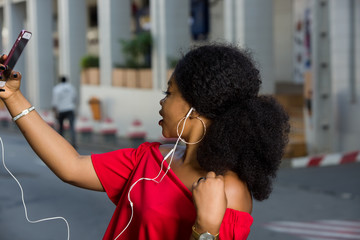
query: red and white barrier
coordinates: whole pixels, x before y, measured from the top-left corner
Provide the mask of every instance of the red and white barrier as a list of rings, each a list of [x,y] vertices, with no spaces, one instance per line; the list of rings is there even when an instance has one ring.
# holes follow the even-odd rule
[[[92,133],[93,131],[93,127],[91,121],[86,117],[82,116],[78,118],[77,117],[75,124],[75,128],[76,132],[81,133]]]
[[[127,134],[130,139],[142,139],[146,138],[147,134],[144,127],[143,127],[142,123],[139,119],[135,119],[132,123],[128,130],[128,134]]]
[[[106,118],[105,120],[101,122],[100,126],[100,130],[101,134],[106,135],[116,135],[118,131],[116,125],[112,119],[110,118]]]
[[[0,109],[0,121],[9,122],[11,122],[12,118],[9,112],[4,108]]]
[[[354,152],[350,152],[342,154],[338,153],[325,155],[322,155],[310,157],[303,157],[291,159],[291,167],[296,168],[304,167],[308,167],[325,166],[342,164],[347,163],[360,162],[360,151],[352,151]]]

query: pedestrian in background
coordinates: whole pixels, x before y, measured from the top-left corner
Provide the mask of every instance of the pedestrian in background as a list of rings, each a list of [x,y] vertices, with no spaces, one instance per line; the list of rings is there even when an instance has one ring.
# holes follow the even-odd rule
[[[60,82],[54,86],[53,90],[52,101],[52,105],[59,127],[59,133],[64,137],[64,121],[66,118],[69,122],[71,139],[71,143],[76,149],[76,142],[75,121],[77,97],[75,88],[68,82],[66,76],[62,76],[59,78]]]

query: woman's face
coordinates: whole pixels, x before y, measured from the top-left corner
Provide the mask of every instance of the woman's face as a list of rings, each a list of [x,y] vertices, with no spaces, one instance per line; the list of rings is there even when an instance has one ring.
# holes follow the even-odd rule
[[[166,92],[163,92],[167,95],[160,101],[161,109],[159,113],[162,117],[158,124],[162,127],[162,133],[164,137],[169,138],[177,138],[177,126],[180,120],[186,116],[189,111],[191,107],[184,99],[181,94],[175,80],[172,76],[168,83],[168,87]],[[187,132],[186,127],[182,136],[184,138],[186,138]],[[179,124],[179,132],[181,132],[182,124]],[[185,124],[188,125],[188,122]]]

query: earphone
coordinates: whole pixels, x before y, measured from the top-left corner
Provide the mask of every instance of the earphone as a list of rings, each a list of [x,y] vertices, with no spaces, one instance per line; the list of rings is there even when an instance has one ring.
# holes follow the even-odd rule
[[[158,184],[158,183],[162,182],[162,181],[167,174],[170,169],[177,146],[180,140],[184,130],[186,121],[190,116],[190,114],[195,110],[192,106],[185,117],[183,126],[181,131],[174,146],[169,152],[162,160],[159,172],[156,177],[152,178],[141,178],[135,181],[130,187],[128,193],[128,199],[131,209],[131,215],[129,220],[127,224],[124,229],[120,232],[114,240],[117,240],[124,232],[129,226],[132,221],[134,213],[134,205],[132,201],[131,202],[131,197],[130,195],[132,190],[138,182],[145,180],[148,181],[152,181]],[[160,176],[163,169],[164,161],[170,157],[171,156],[168,166],[164,174],[163,175],[160,180],[156,179]]]
[[[46,221],[57,220],[62,220],[66,223],[67,229],[67,240],[71,239],[70,238],[70,229],[68,221],[63,217],[52,217],[36,220],[31,220],[28,218],[28,214],[27,209],[24,198],[24,192],[22,187],[19,181],[18,180],[7,167],[5,163],[4,145],[3,142],[2,138],[0,137],[1,148],[2,154],[2,161],[3,165],[6,170],[16,182],[20,188],[22,201],[25,213],[25,217],[28,222],[33,224],[42,222]]]

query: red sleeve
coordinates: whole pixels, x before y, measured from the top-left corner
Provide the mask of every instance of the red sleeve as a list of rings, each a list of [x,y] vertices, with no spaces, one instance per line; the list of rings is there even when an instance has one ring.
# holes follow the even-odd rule
[[[93,165],[97,175],[108,196],[114,204],[117,204],[121,195],[123,187],[125,186],[126,182],[135,166],[136,166],[136,160],[135,155],[136,149],[123,149],[105,153],[99,154],[92,154],[91,156]]]
[[[99,154],[92,154],[91,156],[93,165],[96,173],[110,200],[116,205],[121,197],[122,191],[134,169],[135,169],[142,157],[144,153],[148,150],[151,145],[155,145],[160,143],[151,143],[145,142],[136,149],[132,148],[122,149],[110,152]]]
[[[222,240],[246,240],[250,232],[250,226],[252,225],[253,219],[251,215],[249,213],[245,212],[238,211],[233,209],[227,208],[221,225],[220,230],[219,239]]]

